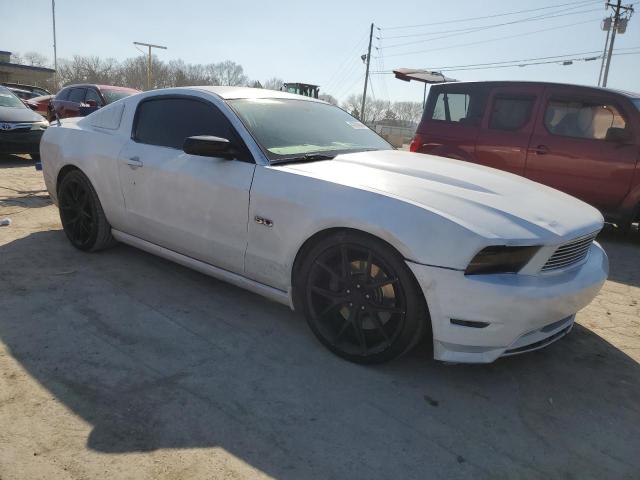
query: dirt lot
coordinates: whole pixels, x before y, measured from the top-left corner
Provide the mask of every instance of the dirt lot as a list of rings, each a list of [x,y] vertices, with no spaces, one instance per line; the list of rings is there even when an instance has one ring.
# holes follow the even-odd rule
[[[123,245],[99,254],[82,254],[71,247],[62,232],[56,208],[49,201],[42,179],[29,160],[0,156],[0,217],[12,217],[12,227],[0,227],[0,479],[78,479],[349,478],[495,478],[640,479],[640,235],[608,231],[600,238],[611,258],[611,277],[595,302],[578,315],[578,325],[568,337],[540,352],[504,359],[487,366],[445,366],[429,359],[426,345],[407,357],[380,367],[361,367],[338,360],[317,343],[302,320],[283,306]]]

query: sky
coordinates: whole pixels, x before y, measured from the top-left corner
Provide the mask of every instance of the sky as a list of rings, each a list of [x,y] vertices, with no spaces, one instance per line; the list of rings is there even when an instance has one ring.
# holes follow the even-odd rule
[[[428,0],[361,1],[331,0],[308,2],[281,0],[274,2],[249,0],[230,2],[207,0],[112,0],[99,2],[90,0],[56,0],[57,58],[70,58],[74,55],[91,55],[121,59],[141,55],[131,42],[137,41],[165,45],[169,49],[156,51],[161,60],[181,59],[188,63],[211,63],[229,59],[241,64],[249,78],[263,81],[272,77],[321,85],[321,91],[342,99],[352,93],[362,93],[365,67],[359,56],[366,53],[370,24],[374,23],[370,92],[376,98],[394,101],[422,101],[423,84],[403,82],[386,73],[397,67],[440,69],[448,76],[462,80],[540,80],[596,85],[601,61],[574,61],[572,65],[545,64],[521,67],[455,70],[438,68],[557,56],[551,62],[563,58],[583,58],[603,53],[606,33],[600,29],[600,21],[612,11],[605,11],[604,0],[533,0],[491,1],[459,0],[455,2]],[[0,0],[0,49],[20,53],[36,51],[53,59],[51,0],[12,1]],[[612,58],[608,87],[640,92],[640,55],[627,54],[640,51],[640,13],[630,19],[626,34],[616,36],[615,48],[620,54]],[[640,8],[640,0],[627,0],[632,3]],[[534,10],[513,15],[513,11]],[[531,60],[523,64],[550,60]]]

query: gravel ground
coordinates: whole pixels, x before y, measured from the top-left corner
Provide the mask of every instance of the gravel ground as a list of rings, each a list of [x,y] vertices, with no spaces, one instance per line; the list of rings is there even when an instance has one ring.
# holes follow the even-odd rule
[[[587,479],[640,478],[640,235],[606,231],[600,238],[611,259],[611,277],[596,300],[578,315],[576,327],[569,336],[546,349],[483,366],[447,366],[430,360],[426,344],[405,358],[380,367],[358,367],[335,358],[317,343],[301,318],[278,304],[123,245],[98,254],[80,254],[67,242],[40,175],[26,158],[0,156],[0,217],[11,217],[13,225],[0,228],[0,479],[104,479],[370,478],[540,478]]]

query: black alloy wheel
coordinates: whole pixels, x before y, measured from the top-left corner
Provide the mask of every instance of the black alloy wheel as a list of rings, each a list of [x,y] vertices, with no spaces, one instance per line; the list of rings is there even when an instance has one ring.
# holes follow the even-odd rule
[[[80,170],[72,170],[62,178],[58,190],[58,202],[61,220],[66,236],[77,249],[88,251],[96,251],[111,245],[114,241],[111,235],[111,227],[107,221],[96,193],[88,178]]]
[[[324,248],[307,263],[304,308],[309,325],[322,343],[339,356],[358,363],[377,363],[391,359],[410,349],[421,337],[428,318],[422,295],[406,265],[375,240],[364,236],[356,242],[350,241],[335,243]]]

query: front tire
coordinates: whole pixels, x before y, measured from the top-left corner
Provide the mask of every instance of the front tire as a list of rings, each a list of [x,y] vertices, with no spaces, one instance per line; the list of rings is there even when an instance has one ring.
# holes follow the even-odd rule
[[[312,247],[305,257],[297,276],[295,287],[302,310],[311,329],[322,344],[338,356],[355,363],[370,364],[386,362],[407,352],[417,344],[431,325],[425,300],[416,281],[401,255],[380,240],[358,232],[344,231],[325,238]]]
[[[97,251],[111,246],[114,242],[111,232],[111,227],[107,220],[96,192],[86,175],[79,170],[72,170],[63,177],[58,188],[59,211],[64,231],[67,237],[74,247],[84,251]]]

